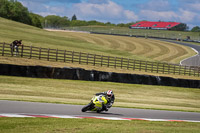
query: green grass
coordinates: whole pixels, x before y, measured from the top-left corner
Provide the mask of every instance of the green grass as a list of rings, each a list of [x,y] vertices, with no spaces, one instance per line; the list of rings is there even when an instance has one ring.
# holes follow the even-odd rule
[[[14,77],[4,76],[0,76],[0,100],[13,100],[26,101],[43,102],[58,103],[75,104],[79,104],[83,105],[88,103],[95,93],[105,91],[109,89],[113,90],[116,96],[116,100],[114,106],[120,107],[139,108],[153,109],[170,110],[189,111],[196,112],[200,112],[200,89],[183,88],[175,87],[154,86],[148,85],[126,84],[121,83],[101,82],[82,81],[70,80],[46,79],[32,78]]]
[[[3,133],[36,133],[58,133],[62,132],[69,133],[67,132],[74,133],[95,133],[93,132],[100,133],[152,133],[198,133],[200,129],[200,123],[177,122],[158,122],[136,121],[113,121],[107,120],[85,119],[70,119],[42,118],[0,118],[0,132]]]

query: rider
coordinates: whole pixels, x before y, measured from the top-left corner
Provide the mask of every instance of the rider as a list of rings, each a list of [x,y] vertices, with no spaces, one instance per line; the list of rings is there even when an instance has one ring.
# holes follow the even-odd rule
[[[103,103],[102,108],[101,112],[102,111],[105,111],[103,110],[108,111],[108,108],[112,107],[112,105],[114,102],[115,98],[114,94],[112,90],[108,90],[108,91],[97,93],[96,92],[96,96],[100,95],[104,95],[107,100],[107,104],[105,106]]]

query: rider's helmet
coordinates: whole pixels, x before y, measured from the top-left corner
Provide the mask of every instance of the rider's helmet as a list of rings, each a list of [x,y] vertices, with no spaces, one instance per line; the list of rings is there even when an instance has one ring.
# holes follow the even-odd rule
[[[107,93],[108,98],[111,98],[113,95],[113,91],[112,90],[108,90]]]

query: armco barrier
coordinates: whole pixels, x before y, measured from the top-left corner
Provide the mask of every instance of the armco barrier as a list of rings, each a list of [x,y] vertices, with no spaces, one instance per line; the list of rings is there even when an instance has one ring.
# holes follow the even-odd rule
[[[40,78],[64,79],[78,80],[95,81],[114,82],[121,83],[138,84],[153,85],[172,86],[179,87],[196,88],[200,88],[200,80],[179,79],[174,79],[176,78],[158,76],[144,75],[130,74],[126,74],[110,72],[105,72],[93,70],[87,70],[79,68],[67,68],[69,67],[61,68],[52,67],[36,66],[24,66],[16,65],[4,64],[0,64],[0,75],[15,76],[29,77]]]

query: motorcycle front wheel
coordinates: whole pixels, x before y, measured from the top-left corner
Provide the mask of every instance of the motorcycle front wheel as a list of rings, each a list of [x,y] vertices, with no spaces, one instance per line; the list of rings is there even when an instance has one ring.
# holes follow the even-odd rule
[[[86,105],[82,108],[82,112],[87,112],[85,111],[91,110],[93,103],[91,102],[87,105]]]

